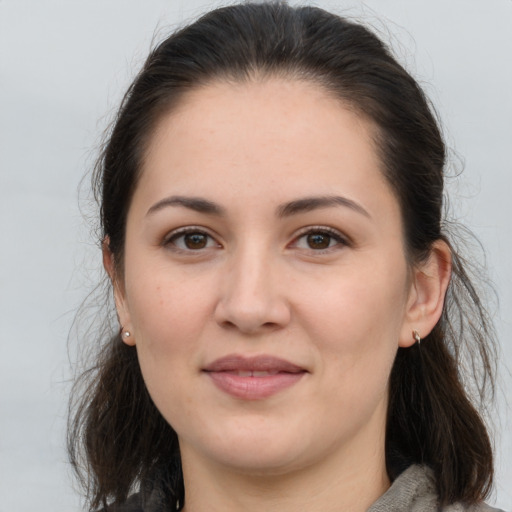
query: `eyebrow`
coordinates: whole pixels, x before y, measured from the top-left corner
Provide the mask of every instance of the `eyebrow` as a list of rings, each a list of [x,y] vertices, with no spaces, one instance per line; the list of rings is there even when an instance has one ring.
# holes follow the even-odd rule
[[[318,209],[340,206],[349,208],[371,219],[371,216],[367,210],[363,208],[360,204],[350,199],[340,196],[319,196],[317,197],[308,197],[292,201],[280,206],[277,211],[279,217],[285,217]]]
[[[315,196],[298,199],[281,205],[277,209],[277,216],[281,218],[290,216],[318,209],[340,206],[349,208],[371,219],[371,215],[358,203],[350,199],[340,196]],[[150,215],[168,207],[181,206],[202,213],[219,216],[225,215],[226,211],[223,207],[209,200],[199,197],[177,196],[170,196],[159,201],[150,207],[146,215]]]
[[[149,215],[157,212],[167,207],[176,206],[181,206],[198,212],[212,215],[221,216],[225,214],[225,209],[219,205],[203,198],[182,196],[170,196],[159,201],[150,207],[146,215]]]

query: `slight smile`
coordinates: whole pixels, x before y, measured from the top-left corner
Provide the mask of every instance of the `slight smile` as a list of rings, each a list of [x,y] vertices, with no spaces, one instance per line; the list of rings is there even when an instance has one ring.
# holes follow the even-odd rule
[[[234,354],[217,359],[203,370],[220,390],[236,398],[244,400],[259,400],[267,398],[295,384],[308,372],[303,368],[285,360],[271,356],[264,355],[249,357]]]

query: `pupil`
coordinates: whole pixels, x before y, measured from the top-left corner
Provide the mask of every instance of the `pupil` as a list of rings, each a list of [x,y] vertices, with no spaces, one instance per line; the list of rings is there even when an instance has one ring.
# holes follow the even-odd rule
[[[319,233],[314,234],[310,234],[307,238],[308,244],[311,248],[316,249],[323,249],[329,247],[330,241],[330,237],[331,236]]]
[[[205,247],[207,242],[206,235],[199,233],[194,233],[190,234],[185,234],[185,245],[190,249],[201,249]]]

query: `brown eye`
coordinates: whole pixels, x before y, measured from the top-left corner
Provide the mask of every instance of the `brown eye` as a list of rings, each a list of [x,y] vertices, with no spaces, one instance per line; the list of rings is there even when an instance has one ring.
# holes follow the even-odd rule
[[[184,242],[185,246],[189,249],[194,250],[202,249],[206,247],[208,242],[208,236],[203,233],[189,233],[184,235]]]
[[[310,249],[325,249],[330,246],[332,237],[326,233],[316,232],[318,233],[310,233],[307,237],[307,243]]]
[[[183,251],[200,251],[204,249],[209,249],[217,247],[220,247],[214,238],[206,232],[190,229],[188,230],[181,230],[171,236],[164,243],[164,245],[172,249],[173,248]]]
[[[337,249],[341,249],[350,245],[346,238],[338,231],[328,227],[321,227],[311,227],[300,236],[293,241],[292,246],[298,249],[316,252],[320,255]]]

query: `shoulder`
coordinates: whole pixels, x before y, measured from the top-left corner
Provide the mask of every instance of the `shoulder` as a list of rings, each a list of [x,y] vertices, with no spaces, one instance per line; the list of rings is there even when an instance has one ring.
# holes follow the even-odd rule
[[[138,492],[131,495],[125,502],[111,505],[107,509],[103,509],[98,512],[168,512],[170,509],[166,505],[158,492],[151,492],[148,496],[144,493]]]
[[[498,509],[493,508],[484,503],[468,506],[458,503],[440,509],[438,503],[434,474],[428,467],[417,465],[412,465],[399,475],[387,492],[369,508],[367,512],[505,512]]]
[[[501,509],[494,508],[490,506],[485,503],[479,503],[481,504],[473,505],[468,507],[461,504],[456,504],[443,508],[441,512],[506,512]]]
[[[455,504],[442,509],[442,512],[506,512],[501,509],[494,508],[490,506],[485,503],[479,503],[481,504],[473,505],[468,507],[460,504]]]
[[[99,512],[144,512],[144,507],[143,507],[140,493],[135,493],[128,498],[125,502],[111,505],[98,511]]]

